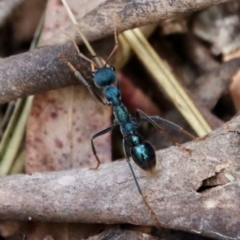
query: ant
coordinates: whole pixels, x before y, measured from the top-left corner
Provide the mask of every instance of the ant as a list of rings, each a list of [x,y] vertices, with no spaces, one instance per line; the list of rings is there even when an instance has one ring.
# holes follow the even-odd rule
[[[101,58],[96,63],[82,54],[79,50],[74,40],[70,38],[79,56],[87,61],[91,64],[92,74],[93,81],[96,87],[102,89],[104,97],[104,101],[99,95],[85,79],[77,69],[66,59],[62,55],[60,58],[71,70],[79,81],[86,86],[95,99],[104,105],[112,106],[112,109],[114,117],[114,122],[111,126],[96,133],[91,137],[91,143],[92,151],[96,159],[97,163],[95,170],[99,168],[100,162],[94,144],[94,139],[111,131],[114,127],[119,126],[123,137],[123,141],[122,143],[125,157],[129,166],[138,190],[145,203],[150,210],[158,224],[160,224],[156,215],[146,200],[138,182],[129,158],[131,158],[142,169],[146,171],[153,171],[156,165],[156,156],[154,148],[149,142],[145,141],[138,131],[140,123],[145,122],[149,122],[158,130],[172,141],[175,145],[179,145],[155,122],[158,121],[163,122],[175,129],[186,134],[192,139],[196,138],[179,126],[165,119],[155,116],[148,116],[142,111],[138,109],[136,111],[136,116],[134,117],[130,115],[127,109],[121,100],[121,95],[120,82],[116,75],[114,67],[108,64],[111,58],[118,48],[118,41],[115,27],[115,46],[106,61]],[[86,46],[85,40],[87,41],[78,26],[75,19],[74,23],[78,30]]]

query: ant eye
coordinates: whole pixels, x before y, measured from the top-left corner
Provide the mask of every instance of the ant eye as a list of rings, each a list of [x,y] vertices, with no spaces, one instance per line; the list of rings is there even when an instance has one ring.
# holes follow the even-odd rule
[[[110,68],[115,72],[115,68],[111,66]]]

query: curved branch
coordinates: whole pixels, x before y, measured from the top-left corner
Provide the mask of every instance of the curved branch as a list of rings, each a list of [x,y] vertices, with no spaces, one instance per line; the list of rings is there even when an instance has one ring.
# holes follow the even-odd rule
[[[59,44],[57,45],[39,48],[30,52],[25,53],[6,58],[0,60],[0,104],[6,102],[13,100],[19,97],[23,97],[34,94],[75,84],[78,82],[67,66],[58,58],[63,56],[77,66],[84,75],[91,76],[88,71],[87,75],[86,73],[89,69],[89,63],[86,67],[86,61],[82,62],[79,58],[74,48],[69,44]]]
[[[88,40],[92,41],[106,37],[113,34],[115,26],[118,32],[120,32],[153,23],[162,20],[173,18],[179,18],[191,13],[197,11],[216,5],[230,1],[228,0],[197,0],[199,1],[189,0],[180,1],[170,0],[155,1],[153,0],[148,1],[136,0],[132,1],[118,0],[108,0],[102,4],[82,18],[77,18],[78,23],[82,31]],[[74,26],[71,24],[63,31],[66,31],[74,36],[75,30]]]
[[[73,65],[78,66],[78,70],[85,76],[92,76],[85,73],[89,71],[89,64],[82,62],[77,58],[75,49],[66,44],[58,45],[52,46],[48,46],[40,48],[28,53],[20,54],[15,56],[0,60],[0,104],[22,97],[43,92],[49,90],[60,88],[76,83],[76,80],[67,68],[59,61],[58,56],[62,55],[72,62]],[[145,25],[156,21],[175,17],[179,17],[197,10],[228,1],[229,0],[217,0],[211,1],[207,0],[195,1],[191,0],[183,1],[172,1],[168,0],[162,1],[151,1],[143,2],[139,0],[131,1],[115,0],[117,1],[108,1],[100,6],[95,10],[86,15],[83,19],[78,19],[81,28],[85,36],[91,41],[105,37],[113,33],[114,29],[114,20],[117,15],[116,23],[118,32],[128,29]],[[63,32],[67,32],[73,36],[75,35],[75,30],[71,24],[70,29],[66,28]],[[102,44],[97,44],[95,49],[99,53],[102,48]],[[57,40],[60,39],[60,35],[53,37]]]
[[[143,171],[134,165],[135,170],[139,183],[148,202],[154,211],[159,221],[164,227],[198,233],[220,239],[237,239],[240,227],[239,213],[240,205],[239,196],[240,192],[239,155],[240,132],[239,127],[240,115],[223,127],[202,139],[198,139],[181,147],[173,147],[157,152],[157,166],[155,172],[151,174]],[[132,223],[139,225],[154,225],[155,222],[138,192],[127,164],[123,161],[107,164],[102,164],[97,171],[86,169],[78,169],[67,171],[2,177],[0,183],[0,219],[70,222]]]

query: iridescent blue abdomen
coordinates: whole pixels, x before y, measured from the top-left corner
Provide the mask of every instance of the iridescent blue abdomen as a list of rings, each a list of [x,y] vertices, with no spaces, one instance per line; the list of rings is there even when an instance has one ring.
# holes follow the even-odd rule
[[[155,152],[153,147],[150,143],[146,142],[144,142],[142,143],[137,145],[133,147],[132,146],[131,153],[132,157],[135,163],[141,168],[145,170],[151,170],[155,167],[156,163],[156,157]]]

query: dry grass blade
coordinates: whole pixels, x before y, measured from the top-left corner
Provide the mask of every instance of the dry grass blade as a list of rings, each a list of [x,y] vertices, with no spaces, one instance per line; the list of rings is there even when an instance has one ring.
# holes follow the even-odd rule
[[[118,34],[119,50],[116,54],[114,60],[114,67],[115,67],[117,71],[119,71],[126,65],[133,53],[129,44],[122,35],[123,34]],[[141,31],[147,39],[148,39],[158,26],[158,23],[155,23],[141,27],[140,28]]]
[[[0,144],[0,154],[1,158],[0,171],[0,175],[6,175],[12,173],[18,173],[22,171],[24,164],[24,158],[21,149],[21,145],[22,145],[25,133],[25,129],[29,114],[32,104],[33,96],[29,96],[25,99],[18,99],[11,117]],[[30,50],[36,47],[41,34],[44,21],[45,14],[43,14],[34,35],[34,38],[31,44]]]
[[[15,159],[17,157],[19,148],[22,143],[23,138],[25,133],[25,128],[32,102],[33,97],[29,96],[26,100],[26,101],[21,100],[17,100],[19,101],[16,107],[16,114],[14,114],[11,123],[14,123],[9,125],[8,131],[5,132],[4,141],[1,142],[1,150],[5,152],[3,154],[1,157],[2,161],[1,162],[0,175],[5,175],[9,174],[10,170],[11,169]]]
[[[20,112],[22,108],[23,102],[23,100],[18,100],[16,103],[14,110],[8,124],[6,129],[3,135],[2,140],[0,144],[0,155],[1,159],[0,170],[0,175],[6,175],[9,169],[9,165],[7,168],[4,164],[4,162],[7,160],[4,160],[4,156],[6,155],[9,148],[9,143],[11,140],[11,136],[14,135],[15,127],[18,117],[19,119]],[[10,149],[12,153],[15,157],[15,155],[13,152],[14,150],[15,149],[16,150],[17,146],[11,146],[15,148],[14,149]],[[14,159],[8,159],[8,162],[13,162]]]
[[[160,87],[164,89],[164,90],[178,109],[186,119],[198,135],[199,136],[205,135],[211,131],[210,127],[187,94],[180,84],[178,82],[169,69],[169,68],[161,59],[150,45],[144,36],[139,29],[134,29],[122,33],[122,36],[126,39],[142,62],[157,81]]]
[[[10,168],[9,174],[13,175],[14,174],[18,174],[24,171],[25,160],[26,158],[25,150],[21,150],[23,151],[19,152],[13,164],[12,165],[11,170]]]
[[[9,102],[5,113],[4,114],[1,119],[0,126],[0,130],[1,138],[2,140],[2,135],[3,135],[5,127],[6,127],[12,115],[13,111],[15,107],[15,102],[13,101],[11,102]]]

